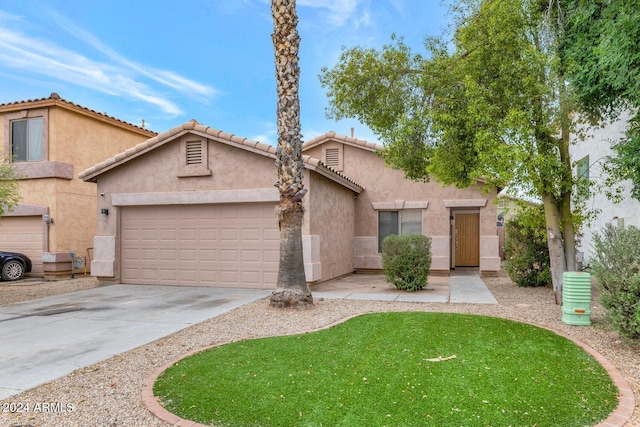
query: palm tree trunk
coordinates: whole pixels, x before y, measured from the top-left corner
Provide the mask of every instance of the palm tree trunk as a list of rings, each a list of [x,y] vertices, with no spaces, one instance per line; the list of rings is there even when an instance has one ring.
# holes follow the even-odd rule
[[[276,165],[278,172],[278,180],[276,184],[280,193],[280,202],[276,209],[280,230],[280,258],[277,285],[270,298],[270,306],[275,307],[309,308],[313,306],[313,299],[305,279],[302,245],[302,223],[304,211],[302,199],[307,190],[303,186],[302,140],[300,130],[299,78],[298,54],[300,39],[297,30],[296,0],[272,0],[272,13],[274,24],[274,32],[272,36],[275,53],[277,92],[278,97],[277,112],[278,145],[276,149]]]

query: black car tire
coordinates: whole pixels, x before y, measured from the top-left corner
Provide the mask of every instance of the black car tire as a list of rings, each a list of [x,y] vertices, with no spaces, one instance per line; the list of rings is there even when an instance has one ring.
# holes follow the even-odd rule
[[[21,279],[23,277],[25,270],[24,265],[20,262],[16,260],[9,260],[2,268],[2,279],[6,281],[12,281]]]

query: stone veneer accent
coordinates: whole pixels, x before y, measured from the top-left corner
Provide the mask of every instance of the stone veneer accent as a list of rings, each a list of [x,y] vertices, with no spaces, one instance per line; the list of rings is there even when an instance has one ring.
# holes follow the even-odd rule
[[[307,282],[314,282],[320,280],[322,272],[320,258],[320,235],[303,235],[302,238],[303,252],[305,276]]]

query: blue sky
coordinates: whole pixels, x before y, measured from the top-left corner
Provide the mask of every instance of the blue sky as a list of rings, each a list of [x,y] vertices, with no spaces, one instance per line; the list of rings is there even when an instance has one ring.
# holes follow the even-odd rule
[[[273,26],[269,0],[3,0],[0,4],[0,103],[48,97],[52,91],[70,101],[138,125],[144,119],[148,129],[162,132],[192,119],[214,128],[269,144],[277,142],[274,55],[271,37]],[[302,139],[308,140],[331,130],[348,135],[352,126],[357,137],[375,141],[374,133],[356,121],[348,120],[337,122],[325,118],[326,94],[317,77],[323,66],[334,66],[344,46],[382,47],[394,32],[420,52],[425,35],[439,35],[446,24],[445,7],[437,0],[298,0],[301,80],[300,85]]]

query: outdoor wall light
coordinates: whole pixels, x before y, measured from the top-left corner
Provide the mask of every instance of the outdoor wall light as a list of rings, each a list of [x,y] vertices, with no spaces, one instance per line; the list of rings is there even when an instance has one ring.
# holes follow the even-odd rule
[[[108,215],[109,213],[108,209],[104,208],[101,209],[101,214]]]

